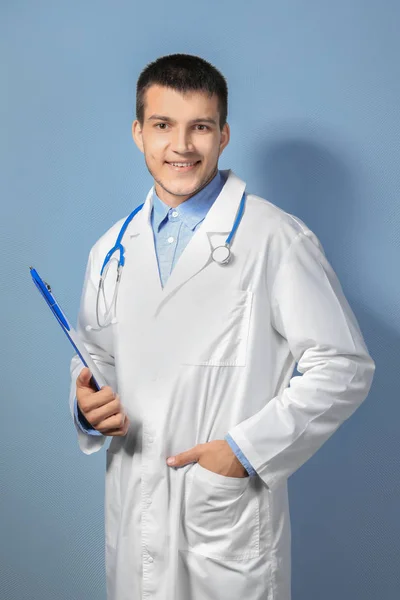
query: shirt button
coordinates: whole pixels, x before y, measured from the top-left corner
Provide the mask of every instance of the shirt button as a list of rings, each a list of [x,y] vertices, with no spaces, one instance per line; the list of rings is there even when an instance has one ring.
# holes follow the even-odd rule
[[[148,562],[151,563],[155,562],[154,561],[153,557],[149,556],[148,558]]]
[[[153,501],[149,498],[147,499],[146,500],[146,505],[147,507],[151,506],[152,502]]]
[[[147,438],[149,443],[152,443],[154,440],[154,438],[150,436],[148,436],[148,438]]]
[[[173,211],[172,213],[172,217],[177,217],[179,213],[177,211]]]
[[[167,241],[170,243],[173,243],[174,241],[174,237],[169,237]]]

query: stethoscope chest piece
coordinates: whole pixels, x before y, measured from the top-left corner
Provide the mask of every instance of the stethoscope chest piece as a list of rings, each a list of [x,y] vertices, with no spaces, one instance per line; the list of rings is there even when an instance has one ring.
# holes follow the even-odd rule
[[[230,248],[226,245],[222,245],[224,246],[219,246],[214,249],[212,253],[212,260],[217,263],[222,265],[226,264],[230,261],[231,257],[231,253]]]

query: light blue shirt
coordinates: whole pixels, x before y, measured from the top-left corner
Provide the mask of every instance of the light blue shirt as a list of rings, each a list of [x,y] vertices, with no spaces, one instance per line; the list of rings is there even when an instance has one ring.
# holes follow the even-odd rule
[[[160,280],[163,287],[180,257],[183,251],[195,232],[203,221],[214,202],[220,193],[225,183],[224,174],[219,170],[210,183],[196,194],[175,208],[172,208],[159,199],[154,189],[153,198],[153,208],[151,216],[151,221],[154,237],[155,249],[157,258]],[[251,476],[257,474],[229,434],[225,438],[240,461]],[[75,400],[75,416],[79,426],[86,433],[93,435],[103,435],[90,426],[79,411]]]
[[[225,180],[224,175],[219,171],[207,186],[174,209],[170,207],[159,199],[154,190],[153,197],[153,209],[151,217],[157,259],[161,283],[164,286],[183,251],[195,232],[199,227],[224,186]]]

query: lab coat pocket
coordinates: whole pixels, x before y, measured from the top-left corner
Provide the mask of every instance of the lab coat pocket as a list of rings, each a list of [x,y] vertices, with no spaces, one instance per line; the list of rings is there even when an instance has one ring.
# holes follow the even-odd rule
[[[197,464],[193,467],[185,501],[186,506],[184,527],[187,545],[187,549],[207,557],[241,561],[259,556],[259,513],[258,500],[252,487],[249,477],[241,478],[226,477],[212,472]]]
[[[245,366],[253,295],[250,290],[228,289],[223,291],[219,290],[214,294],[210,293],[197,299],[195,313],[186,325],[185,333],[188,343],[183,364],[190,365],[219,366]]]
[[[106,452],[105,496],[105,537],[106,547],[115,548],[116,546],[120,521],[121,508],[120,485],[121,457],[121,451],[114,452],[108,448]]]

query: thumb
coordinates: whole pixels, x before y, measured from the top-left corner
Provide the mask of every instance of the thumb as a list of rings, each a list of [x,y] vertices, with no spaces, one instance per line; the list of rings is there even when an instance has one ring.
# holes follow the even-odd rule
[[[89,369],[90,368],[84,367],[81,371],[76,381],[77,388],[81,389],[85,388],[85,389],[89,388],[92,389],[90,383],[90,382],[92,375]]]
[[[200,458],[201,452],[203,445],[199,444],[189,450],[174,456],[168,458],[167,463],[169,466],[180,467],[193,462],[197,462]]]

